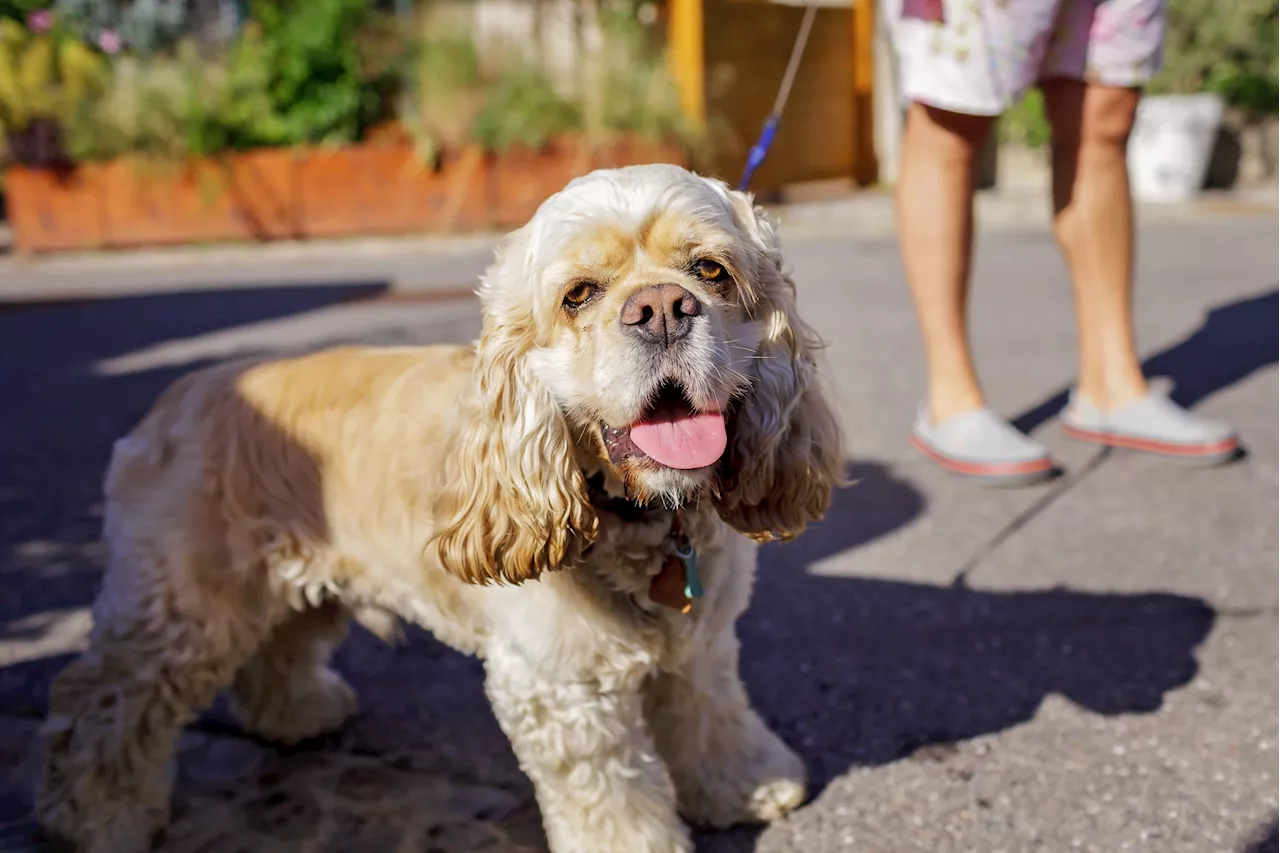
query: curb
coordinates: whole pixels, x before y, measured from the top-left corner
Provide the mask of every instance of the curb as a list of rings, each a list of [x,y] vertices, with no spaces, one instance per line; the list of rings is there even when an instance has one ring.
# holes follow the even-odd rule
[[[408,235],[313,241],[285,241],[267,244],[191,246],[71,253],[32,257],[0,256],[0,299],[22,302],[91,298],[178,289],[245,287],[353,280],[367,267],[371,276],[381,266],[409,263],[415,259],[436,259],[441,263],[423,266],[423,276],[393,275],[387,283],[391,290],[430,291],[470,286],[501,238],[500,232],[449,235]],[[766,206],[788,243],[819,239],[888,239],[896,234],[894,200],[890,190],[873,190],[830,200]],[[979,191],[974,202],[979,233],[1048,231],[1052,223],[1047,189],[1024,184],[1001,191]],[[1206,192],[1190,203],[1139,206],[1138,223],[1195,221],[1276,215],[1276,188],[1266,187],[1246,192]],[[457,267],[457,274],[439,273],[442,264]]]

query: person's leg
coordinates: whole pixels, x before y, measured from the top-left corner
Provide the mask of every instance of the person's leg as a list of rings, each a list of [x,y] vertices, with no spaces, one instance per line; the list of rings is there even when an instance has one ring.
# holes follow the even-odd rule
[[[1126,147],[1139,97],[1138,89],[1058,78],[1042,81],[1047,115],[1053,130],[1053,195],[1055,233],[1070,270],[1074,290],[1078,327],[1080,372],[1076,392],[1080,399],[1104,411],[1124,406],[1148,394],[1134,343],[1132,308],[1134,238],[1133,213],[1126,162]]]
[[[1016,14],[997,0],[908,5],[901,0],[884,0],[884,11],[898,59],[898,80],[907,113],[897,186],[897,222],[903,262],[923,339],[928,379],[927,403],[919,409],[912,433],[912,444],[929,459],[947,470],[999,485],[1030,482],[1052,474],[1055,469],[1047,451],[986,407],[969,348],[966,310],[973,236],[973,203],[976,163],[996,117],[1031,81],[1035,65],[1027,55],[1042,48],[1054,23],[1059,0],[1021,0]]]
[[[967,115],[941,110],[916,102],[908,107],[897,188],[897,221],[902,259],[923,337],[928,379],[928,411],[934,424],[983,406],[983,396],[975,374],[967,336],[966,308],[973,235],[973,201],[975,164],[993,122],[992,117]]]
[[[1047,451],[986,408],[974,368],[968,340],[966,312],[973,236],[973,196],[977,159],[994,120],[991,116],[960,114],[913,102],[908,110],[897,191],[897,218],[902,258],[923,338],[928,377],[928,398],[913,430],[912,442],[918,450],[947,470],[1002,485],[1035,481],[1053,473],[1054,467]]]
[[[1062,415],[1062,425],[1074,438],[1212,464],[1238,457],[1239,441],[1230,426],[1192,414],[1146,386],[1134,340],[1132,308],[1134,228],[1125,150],[1140,97],[1139,88],[1159,68],[1163,28],[1163,0],[1062,0],[1051,48],[1041,69],[1047,111],[1053,130],[1053,181],[1056,234],[1072,276],[1079,324],[1080,374],[1072,401]]]

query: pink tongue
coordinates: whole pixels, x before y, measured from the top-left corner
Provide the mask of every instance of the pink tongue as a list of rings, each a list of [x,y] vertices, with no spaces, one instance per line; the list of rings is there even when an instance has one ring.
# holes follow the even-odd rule
[[[715,463],[725,451],[727,442],[725,422],[722,413],[712,412],[699,414],[687,414],[636,423],[630,428],[630,436],[636,446],[654,460],[670,468],[687,470],[709,466]]]

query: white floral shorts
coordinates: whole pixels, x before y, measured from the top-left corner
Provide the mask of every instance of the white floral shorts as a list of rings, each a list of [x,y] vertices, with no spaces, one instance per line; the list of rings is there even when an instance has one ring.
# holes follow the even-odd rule
[[[918,101],[944,110],[977,115],[997,115],[1018,101],[1025,92],[1043,78],[1058,77],[1122,87],[1142,86],[1162,65],[1165,0],[883,0],[884,17],[898,58],[899,89],[904,102]]]

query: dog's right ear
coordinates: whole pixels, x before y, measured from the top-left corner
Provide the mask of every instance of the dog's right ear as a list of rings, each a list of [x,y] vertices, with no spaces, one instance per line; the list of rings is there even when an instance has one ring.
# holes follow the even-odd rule
[[[480,286],[486,316],[479,344],[461,439],[444,461],[448,478],[445,510],[451,514],[434,540],[439,560],[448,571],[469,584],[520,583],[575,563],[596,535],[597,520],[588,500],[584,477],[576,461],[569,426],[549,390],[532,372],[526,359],[533,346],[534,289],[528,280],[524,228],[512,236]]]

